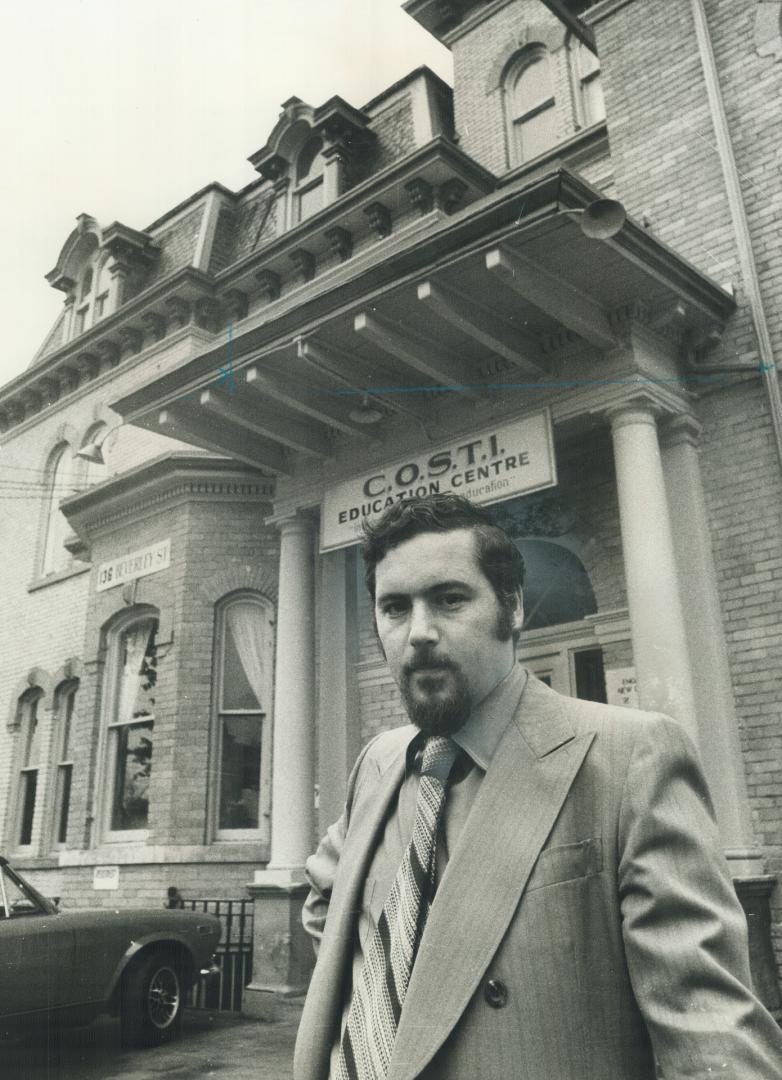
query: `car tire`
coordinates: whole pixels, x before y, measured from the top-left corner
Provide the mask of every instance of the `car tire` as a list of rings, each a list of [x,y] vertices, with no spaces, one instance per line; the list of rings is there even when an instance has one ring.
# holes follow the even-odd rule
[[[130,966],[123,978],[120,996],[121,1035],[123,1044],[129,1046],[154,1046],[175,1038],[180,1034],[186,989],[181,964],[171,953],[159,949],[140,958]]]

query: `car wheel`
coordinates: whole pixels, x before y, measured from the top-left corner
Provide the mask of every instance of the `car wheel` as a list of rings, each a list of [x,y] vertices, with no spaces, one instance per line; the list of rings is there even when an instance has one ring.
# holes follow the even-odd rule
[[[185,991],[181,965],[173,955],[162,951],[157,951],[141,958],[129,968],[124,977],[120,996],[122,1041],[127,1045],[142,1046],[156,1045],[179,1035],[183,1012]]]

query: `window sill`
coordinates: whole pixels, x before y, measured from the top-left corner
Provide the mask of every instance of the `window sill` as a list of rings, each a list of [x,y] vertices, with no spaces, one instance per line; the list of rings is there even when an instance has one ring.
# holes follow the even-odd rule
[[[27,854],[20,848],[15,851],[11,851],[9,857],[9,861],[14,869],[25,871],[30,870],[37,870],[58,869],[60,864],[57,856],[49,855],[43,856]]]
[[[46,587],[79,576],[89,571],[93,568],[91,563],[83,563],[63,571],[42,577],[36,579],[27,586],[28,593],[34,592]]]
[[[81,866],[88,867],[105,864],[127,865],[196,864],[246,863],[255,866],[268,862],[270,855],[269,841],[256,841],[241,842],[214,842],[208,845],[151,845],[134,843],[116,844],[106,841],[98,847],[84,850],[68,849],[60,855],[58,863],[60,868]]]

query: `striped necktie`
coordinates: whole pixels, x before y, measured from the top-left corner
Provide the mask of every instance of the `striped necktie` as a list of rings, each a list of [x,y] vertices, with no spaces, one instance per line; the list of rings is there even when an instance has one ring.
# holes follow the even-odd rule
[[[400,1017],[416,954],[430,909],[435,880],[435,851],[438,828],[445,802],[446,784],[459,748],[448,737],[432,736],[424,744],[413,833],[378,921],[376,930],[366,949],[361,974],[355,988],[341,1045],[338,1064],[333,1080],[381,1080],[387,1074]]]

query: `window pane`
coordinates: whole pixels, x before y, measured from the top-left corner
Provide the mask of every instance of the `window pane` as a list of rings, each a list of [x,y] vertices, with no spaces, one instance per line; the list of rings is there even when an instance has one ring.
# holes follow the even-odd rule
[[[598,71],[600,67],[600,63],[598,57],[587,47],[580,42],[577,49],[577,57],[578,69],[580,77],[584,78]]]
[[[19,845],[27,845],[31,844],[37,784],[37,769],[23,772],[21,778],[21,804],[22,808],[19,841]]]
[[[91,268],[88,268],[85,272],[82,281],[80,295],[80,299],[84,299],[92,290],[93,272]]]
[[[226,617],[224,625],[224,662],[222,680],[222,689],[223,709],[227,711],[242,710],[259,710],[261,706],[249,683],[248,678],[241,660],[229,619]],[[253,613],[259,620],[263,617],[261,610],[254,606]]]
[[[324,141],[319,137],[314,137],[307,142],[298,157],[296,171],[296,181],[300,182],[308,177],[322,174],[325,163],[321,153]]]
[[[72,765],[62,765],[58,768],[57,779],[56,806],[56,830],[55,843],[66,843],[71,787]]]
[[[554,96],[553,82],[550,64],[547,57],[541,57],[524,68],[516,82],[514,90],[514,119],[522,116],[545,102]]]
[[[305,189],[300,191],[298,196],[299,204],[299,220],[302,221],[321,209],[323,205],[323,181],[319,179],[316,183]]]
[[[224,829],[257,829],[259,824],[260,772],[261,756],[261,715],[237,717],[222,717],[222,729],[219,828]]]
[[[558,140],[556,128],[556,110],[551,107],[524,121],[517,122],[516,127],[520,159],[524,161],[530,160],[555,145]]]
[[[38,903],[33,897],[23,890],[14,878],[7,872],[2,875],[5,894],[9,909],[9,917],[20,917],[32,914],[37,914],[40,910]],[[5,914],[2,901],[2,895],[0,895],[0,918],[4,918]]]
[[[27,702],[25,709],[27,715],[25,751],[23,762],[23,767],[39,765],[40,741],[40,730],[37,713],[38,699]]]
[[[116,763],[114,802],[111,827],[115,830],[128,830],[146,827],[148,815],[148,792],[151,770],[153,726],[150,722],[137,725],[128,725],[115,729]]]
[[[606,115],[605,105],[600,76],[596,74],[582,84],[582,98],[584,106],[585,124],[593,124],[605,119]]]
[[[61,740],[61,748],[60,761],[68,761],[70,758],[70,745],[72,722],[76,692],[72,691],[63,696],[60,713],[62,727]]]
[[[157,657],[155,637],[156,622],[150,621],[133,625],[121,635],[121,660],[122,666],[117,704],[117,721],[126,722],[142,716],[154,716],[157,675]]]

